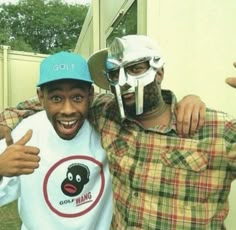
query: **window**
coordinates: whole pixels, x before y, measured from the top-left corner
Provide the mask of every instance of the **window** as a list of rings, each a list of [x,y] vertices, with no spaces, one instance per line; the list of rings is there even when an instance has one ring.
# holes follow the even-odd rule
[[[118,22],[111,33],[107,39],[107,47],[108,47],[115,37],[121,37],[125,35],[133,34],[137,34],[137,0],[135,0],[131,6],[128,10],[122,17]]]

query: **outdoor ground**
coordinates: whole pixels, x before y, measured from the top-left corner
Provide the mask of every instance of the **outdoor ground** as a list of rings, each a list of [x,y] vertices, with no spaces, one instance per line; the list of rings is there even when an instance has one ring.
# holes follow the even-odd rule
[[[21,223],[18,215],[17,208],[17,202],[14,202],[12,203],[0,208],[0,230],[19,230],[21,225]]]

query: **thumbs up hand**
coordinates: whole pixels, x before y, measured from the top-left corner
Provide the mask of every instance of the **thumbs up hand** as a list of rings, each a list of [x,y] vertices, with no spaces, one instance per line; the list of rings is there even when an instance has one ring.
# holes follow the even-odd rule
[[[39,164],[40,158],[38,155],[40,151],[37,147],[30,146],[26,146],[27,142],[31,139],[32,135],[32,130],[30,130],[26,132],[26,133],[21,139],[14,143],[10,133],[8,133],[6,137],[6,141],[8,146],[2,154],[0,154],[0,177],[5,176],[9,177],[14,176],[25,174],[29,174],[33,173],[35,169],[39,167]]]

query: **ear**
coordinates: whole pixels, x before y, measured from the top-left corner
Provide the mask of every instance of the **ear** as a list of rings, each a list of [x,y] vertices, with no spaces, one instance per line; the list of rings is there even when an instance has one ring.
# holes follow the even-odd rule
[[[89,90],[89,101],[91,105],[94,99],[94,87],[92,84]]]
[[[37,88],[37,92],[38,98],[40,102],[41,105],[44,106],[44,102],[43,104],[44,101],[43,98],[44,100],[44,95],[41,89],[39,88]]]
[[[161,83],[164,77],[164,68],[163,67],[159,69],[158,70],[156,73],[156,77],[158,84],[162,84]]]

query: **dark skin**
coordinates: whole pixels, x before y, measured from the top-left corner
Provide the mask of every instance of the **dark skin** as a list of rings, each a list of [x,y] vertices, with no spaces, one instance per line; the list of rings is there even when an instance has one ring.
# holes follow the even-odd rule
[[[61,80],[48,84],[37,91],[38,97],[46,112],[49,120],[57,133],[62,139],[69,140],[75,137],[88,115],[88,112],[93,99],[94,93],[93,87],[89,83],[81,81],[73,80]]]
[[[93,99],[94,91],[93,87],[88,83],[71,80],[64,81],[62,80],[55,83],[42,87],[37,93],[40,101],[46,111],[48,117],[58,135],[62,138],[66,140],[72,139],[78,132],[87,116],[90,105]],[[36,147],[26,145],[30,140],[32,136],[32,130],[29,130],[22,138],[14,143],[9,131],[6,141],[8,146],[0,156],[0,176],[14,176],[33,173],[39,166],[40,157],[38,156],[40,149]]]
[[[34,170],[38,168],[39,166],[40,157],[38,155],[40,150],[36,147],[30,146],[26,146],[27,142],[31,139],[32,135],[32,130],[29,130],[21,139],[17,141],[13,144],[9,145],[1,155],[0,153],[0,178],[3,176],[15,176],[23,174],[30,174],[34,172]]]

